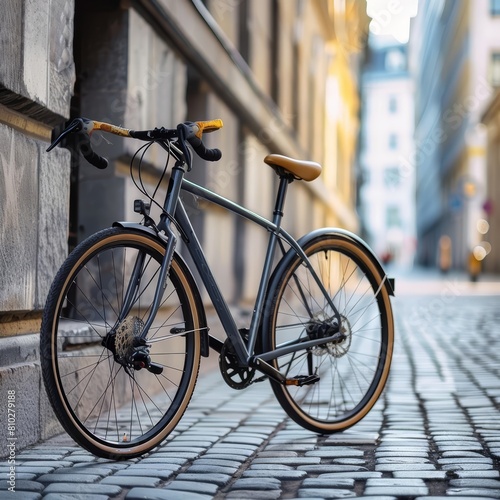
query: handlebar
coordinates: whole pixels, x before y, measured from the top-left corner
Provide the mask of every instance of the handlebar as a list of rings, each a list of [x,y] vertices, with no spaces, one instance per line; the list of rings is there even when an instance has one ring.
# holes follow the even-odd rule
[[[145,141],[168,141],[176,139],[179,147],[183,154],[185,162],[190,170],[191,158],[185,143],[189,143],[200,158],[209,161],[218,161],[222,156],[221,150],[215,148],[211,149],[206,147],[202,140],[203,133],[213,132],[223,127],[222,120],[218,119],[208,121],[186,122],[179,124],[175,129],[157,128],[151,130],[137,131],[123,128],[112,124],[81,118],[76,118],[66,128],[51,144],[47,150],[48,153],[67,136],[72,133],[77,134],[79,139],[79,150],[88,162],[99,169],[105,169],[108,165],[108,160],[93,151],[90,140],[90,136],[94,131],[99,130],[123,137],[129,137]]]

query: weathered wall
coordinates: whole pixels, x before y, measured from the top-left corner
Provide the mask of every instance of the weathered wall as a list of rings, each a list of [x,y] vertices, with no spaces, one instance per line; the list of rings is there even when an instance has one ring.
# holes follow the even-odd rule
[[[75,77],[72,46],[74,5],[72,0],[3,0],[0,18],[0,305],[0,419],[4,423],[8,390],[16,390],[16,447],[21,448],[60,429],[48,405],[41,382],[38,350],[40,317],[50,283],[67,253],[70,158],[68,151],[59,148],[50,154],[45,153],[53,127],[68,119]],[[0,442],[5,442],[6,425],[0,432]]]

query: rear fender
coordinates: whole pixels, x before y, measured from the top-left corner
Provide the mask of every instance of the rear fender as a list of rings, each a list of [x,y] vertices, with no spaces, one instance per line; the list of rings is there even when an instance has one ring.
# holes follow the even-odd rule
[[[322,228],[309,233],[300,238],[297,242],[302,249],[312,240],[318,237],[325,236],[336,236],[353,242],[363,247],[372,262],[377,269],[384,281],[384,285],[389,295],[394,297],[395,283],[394,278],[389,278],[386,273],[381,263],[372,250],[359,236],[349,231],[339,228]],[[289,249],[275,269],[286,267],[289,262],[295,257],[296,253],[293,249]]]
[[[200,314],[200,327],[201,355],[205,357],[209,357],[209,337],[205,310],[197,284],[190,270],[182,256],[181,257],[176,250],[173,257],[186,276],[194,298],[198,310]],[[165,244],[158,236],[156,232],[151,228],[137,223],[129,222],[114,222],[112,227],[119,227],[143,233],[154,238],[164,246]]]

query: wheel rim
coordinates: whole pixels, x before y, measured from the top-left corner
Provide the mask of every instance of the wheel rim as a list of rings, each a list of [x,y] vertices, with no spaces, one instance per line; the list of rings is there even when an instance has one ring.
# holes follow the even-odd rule
[[[125,287],[134,261],[139,252],[147,252],[141,282],[131,314],[144,321],[150,309],[162,256],[162,248],[146,244],[138,237],[132,237],[124,243],[122,235],[108,240],[92,253],[88,252],[81,257],[73,268],[78,270],[68,277],[56,311],[52,348],[53,356],[52,365],[58,392],[66,413],[76,427],[98,448],[112,452],[129,451],[142,452],[154,442],[162,440],[175,425],[187,406],[185,394],[193,391],[199,353],[193,332],[200,327],[190,311],[194,301],[187,293],[188,288],[176,263],[173,263],[169,283],[164,295],[160,312],[151,327],[148,339],[152,341],[151,359],[163,367],[163,371],[159,376],[146,370],[129,370],[130,376],[121,364],[115,362],[113,353],[101,344],[102,339],[117,322],[118,313],[123,300]],[[181,334],[179,328],[191,333]]]
[[[385,290],[377,284],[380,280],[374,277],[374,267],[354,245],[340,241],[333,244],[328,240],[312,246],[307,252],[312,265],[332,298],[341,318],[341,330],[345,338],[339,343],[321,344],[307,351],[300,351],[275,360],[275,366],[289,378],[318,374],[320,378],[319,382],[301,387],[283,386],[275,387],[279,395],[305,425],[330,430],[346,428],[364,416],[379,397],[387,376],[392,349],[392,334],[383,301],[389,300]],[[276,305],[273,326],[276,348],[298,337],[305,340],[311,338],[311,323],[331,325],[335,323],[333,312],[305,266],[296,261],[282,281]]]

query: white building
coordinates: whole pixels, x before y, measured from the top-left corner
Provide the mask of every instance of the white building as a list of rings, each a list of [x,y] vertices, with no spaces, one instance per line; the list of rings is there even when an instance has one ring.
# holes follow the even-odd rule
[[[399,267],[412,267],[415,249],[415,172],[412,166],[414,119],[413,85],[407,69],[406,45],[389,45],[377,46],[371,45],[362,80],[362,124],[360,154],[360,173],[359,212],[365,237],[381,260],[388,261]]]

